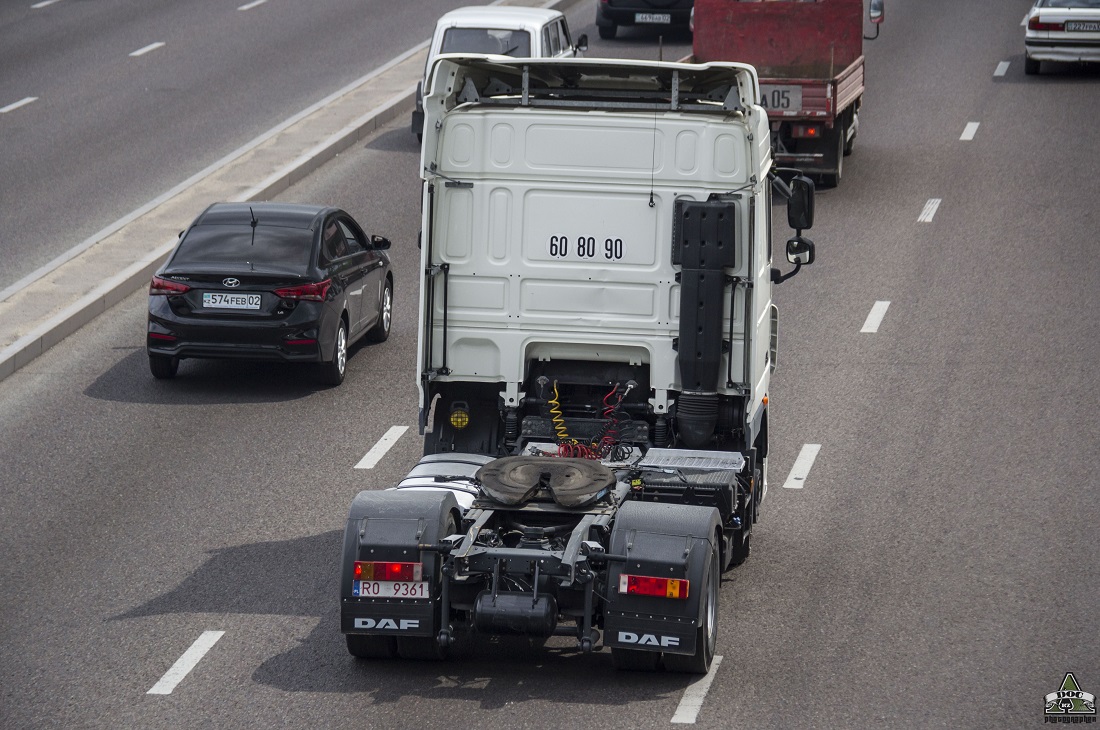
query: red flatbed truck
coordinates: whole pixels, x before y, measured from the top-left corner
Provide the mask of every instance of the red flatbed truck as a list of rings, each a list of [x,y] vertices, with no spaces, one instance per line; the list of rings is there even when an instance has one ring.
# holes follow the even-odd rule
[[[864,87],[864,0],[695,0],[693,62],[734,61],[754,65],[759,75],[761,94],[760,104],[766,109],[771,125],[774,156],[778,165],[796,167],[806,173],[819,176],[826,185],[839,185],[843,171],[843,157],[851,154],[857,134]],[[871,0],[870,22],[880,24],[883,17],[883,0]]]

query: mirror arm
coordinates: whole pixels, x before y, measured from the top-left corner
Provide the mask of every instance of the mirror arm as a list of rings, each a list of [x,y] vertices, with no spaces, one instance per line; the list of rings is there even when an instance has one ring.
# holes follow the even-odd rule
[[[880,29],[879,24],[874,24],[875,34],[872,36],[863,35],[863,40],[874,40],[878,37]]]
[[[783,275],[778,268],[771,268],[770,273],[771,282],[774,284],[779,284],[793,277],[799,272],[803,265],[800,262],[795,264],[795,268],[791,271]]]

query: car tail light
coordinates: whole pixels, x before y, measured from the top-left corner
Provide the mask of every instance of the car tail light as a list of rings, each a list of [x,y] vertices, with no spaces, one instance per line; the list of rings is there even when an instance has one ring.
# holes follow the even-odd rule
[[[285,341],[285,345],[297,346],[314,345],[318,344],[316,339],[310,339],[289,339]]]
[[[380,562],[367,562],[355,561],[354,566],[354,580],[381,581],[422,581],[422,563]]]
[[[1028,21],[1028,29],[1036,31],[1064,31],[1064,22],[1044,22],[1040,21],[1040,16],[1036,15]]]
[[[273,293],[277,296],[285,300],[293,300],[324,301],[331,284],[331,280],[325,280],[321,282],[277,289]]]
[[[816,139],[821,137],[821,126],[814,124],[793,124],[791,127],[791,138],[798,138]]]
[[[180,295],[190,291],[191,287],[185,284],[155,276],[151,280],[149,295]]]
[[[688,598],[689,581],[684,579],[677,579],[621,574],[619,580],[619,592],[625,594],[684,599]]]

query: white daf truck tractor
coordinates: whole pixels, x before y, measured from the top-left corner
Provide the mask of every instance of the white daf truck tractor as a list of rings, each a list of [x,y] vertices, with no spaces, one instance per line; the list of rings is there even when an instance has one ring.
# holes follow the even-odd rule
[[[478,635],[569,636],[583,652],[607,646],[617,668],[706,673],[715,651],[720,572],[745,560],[766,481],[769,382],[776,363],[777,315],[771,288],[814,260],[814,244],[800,234],[813,224],[813,184],[802,175],[780,177],[773,167],[767,120],[753,68],[732,62],[700,65],[630,61],[441,56],[429,77],[422,155],[424,185],[418,363],[424,458],[401,483],[390,489],[361,491],[352,504],[346,528],[341,577],[341,629],[357,658],[440,658]],[[772,269],[771,204],[773,189],[786,197],[789,223],[796,233],[785,245],[791,271]]]

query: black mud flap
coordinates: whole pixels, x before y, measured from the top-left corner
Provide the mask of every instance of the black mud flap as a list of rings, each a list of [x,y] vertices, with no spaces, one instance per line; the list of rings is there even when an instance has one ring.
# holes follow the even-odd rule
[[[445,491],[361,491],[352,503],[345,530],[340,578],[341,614],[341,631],[346,634],[384,635],[399,637],[435,637],[440,626],[440,553],[419,550],[419,545],[436,545],[443,536],[444,529],[453,529],[452,515],[459,511],[454,495]],[[428,584],[428,598],[390,597],[364,597],[356,594],[354,569],[356,561],[422,563],[422,580]]]
[[[697,630],[703,617],[706,572],[720,528],[720,516],[717,508],[663,503],[626,502],[617,513],[611,538],[610,552],[614,555],[627,555],[627,562],[611,562],[608,576],[604,630],[604,645],[615,648],[692,655],[696,653]],[[659,597],[627,594],[620,591],[620,580],[623,574],[688,580],[687,597]]]

